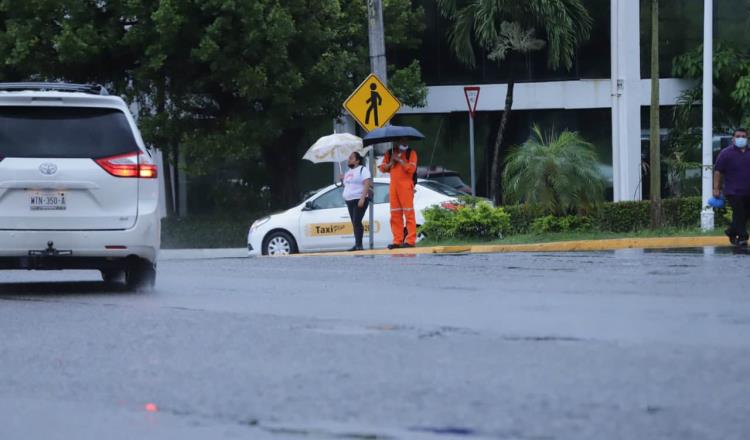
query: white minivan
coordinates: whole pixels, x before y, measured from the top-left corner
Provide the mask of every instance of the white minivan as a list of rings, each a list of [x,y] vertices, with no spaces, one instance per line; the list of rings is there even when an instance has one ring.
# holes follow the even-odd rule
[[[160,244],[159,190],[156,166],[142,139],[126,103],[120,97],[108,96],[103,87],[60,83],[0,83],[0,269],[58,270],[63,269],[99,269],[105,282],[125,281],[129,288],[150,287],[155,283],[157,256]]]

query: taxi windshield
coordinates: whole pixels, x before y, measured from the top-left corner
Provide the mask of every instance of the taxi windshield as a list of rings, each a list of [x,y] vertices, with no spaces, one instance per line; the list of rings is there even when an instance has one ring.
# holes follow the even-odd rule
[[[466,193],[459,191],[449,186],[439,182],[430,180],[419,181],[419,185],[426,187],[434,191],[447,196],[452,197],[467,195]]]

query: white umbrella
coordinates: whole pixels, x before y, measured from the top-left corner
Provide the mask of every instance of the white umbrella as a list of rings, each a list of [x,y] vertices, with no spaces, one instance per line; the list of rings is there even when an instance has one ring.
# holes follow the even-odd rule
[[[341,162],[347,160],[350,155],[354,152],[359,152],[363,155],[370,148],[364,148],[362,139],[354,135],[347,133],[338,133],[326,136],[320,138],[308,149],[303,158],[314,163],[337,162],[341,171]]]

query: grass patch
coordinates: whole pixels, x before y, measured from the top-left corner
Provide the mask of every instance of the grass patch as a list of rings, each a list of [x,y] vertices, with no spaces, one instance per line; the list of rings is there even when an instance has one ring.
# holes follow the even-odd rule
[[[506,236],[502,239],[490,241],[485,241],[447,240],[439,241],[426,239],[420,242],[419,246],[437,246],[456,245],[479,244],[526,244],[570,241],[633,238],[678,237],[723,236],[723,231],[719,229],[713,231],[705,232],[698,228],[693,229],[665,228],[664,229],[648,230],[643,230],[635,232],[618,233],[614,232],[593,231],[587,232],[569,232],[538,234],[522,234]]]

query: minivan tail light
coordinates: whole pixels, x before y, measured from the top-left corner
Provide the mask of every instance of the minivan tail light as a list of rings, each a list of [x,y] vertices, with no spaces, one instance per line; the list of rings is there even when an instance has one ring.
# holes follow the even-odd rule
[[[129,178],[142,178],[151,179],[157,177],[157,168],[144,153],[130,153],[98,159],[94,159],[97,164],[110,174],[116,177]]]

